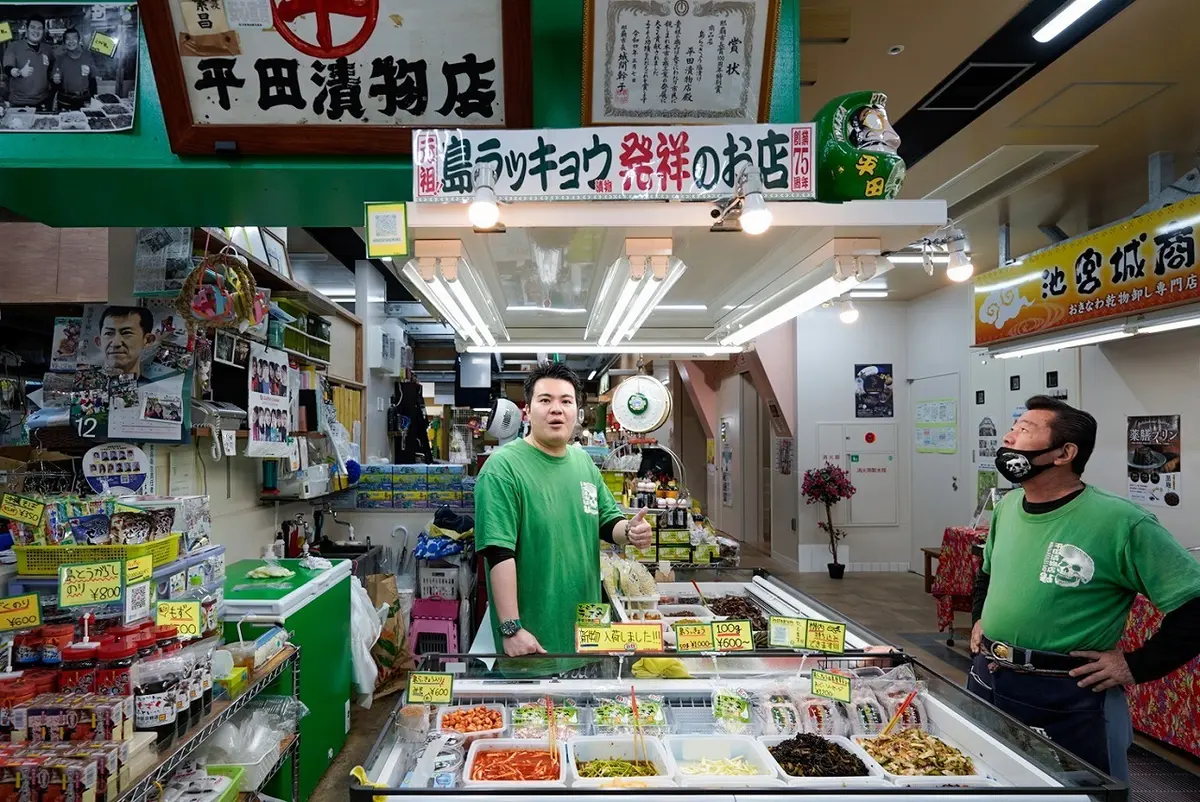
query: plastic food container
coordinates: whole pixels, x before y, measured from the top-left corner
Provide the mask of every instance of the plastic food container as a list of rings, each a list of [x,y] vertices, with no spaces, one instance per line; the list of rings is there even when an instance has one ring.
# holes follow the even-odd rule
[[[488,738],[471,743],[463,769],[462,785],[466,788],[484,788],[518,790],[522,794],[527,793],[526,789],[533,790],[545,788],[563,788],[567,787],[570,768],[568,761],[566,743],[558,742],[560,769],[559,779],[552,781],[479,781],[471,779],[477,754],[484,751],[538,751],[547,752],[549,748],[548,741]]]
[[[796,777],[787,773],[771,753],[770,748],[790,738],[781,736],[761,736],[759,740],[786,785],[793,787],[821,789],[892,787],[883,770],[859,745],[843,737],[824,737],[828,741],[842,747],[860,759],[868,771],[868,776],[832,777]]]
[[[571,770],[573,788],[599,788],[611,783],[618,778],[584,778],[579,775],[579,765],[590,760],[603,759],[617,759],[634,760],[639,751],[632,737],[578,736],[567,740],[567,752]],[[676,770],[674,762],[660,739],[648,736],[644,738],[645,759],[653,763],[658,771],[658,777],[619,778],[640,781],[669,780],[674,777]],[[664,787],[659,785],[648,787]]]
[[[714,736],[666,736],[662,741],[675,765],[677,779],[682,787],[740,787],[744,788],[783,787],[784,783],[778,777],[777,765],[761,744],[751,737],[736,735]],[[684,775],[684,765],[701,760],[733,759],[741,757],[758,770],[758,775],[733,776],[715,775]]]
[[[960,750],[972,760],[976,773],[972,775],[955,776],[951,775],[934,776],[926,775],[898,775],[889,773],[881,767],[887,780],[894,785],[902,787],[921,788],[962,787],[994,787],[1000,784],[987,775],[987,768],[976,755],[967,752],[943,737],[941,740],[948,745]],[[854,740],[855,744],[861,746],[861,744],[872,739],[864,736],[857,736]]]
[[[445,732],[452,732],[462,735],[468,743],[481,739],[492,739],[499,738],[507,732],[509,723],[509,716],[507,708],[502,705],[494,704],[479,704],[475,705],[446,706],[439,709],[435,726],[438,731]],[[500,728],[467,733],[444,727],[442,722],[446,716],[454,712],[474,709],[480,707],[485,707],[490,710],[500,712],[502,723]],[[522,743],[529,744],[527,740]]]

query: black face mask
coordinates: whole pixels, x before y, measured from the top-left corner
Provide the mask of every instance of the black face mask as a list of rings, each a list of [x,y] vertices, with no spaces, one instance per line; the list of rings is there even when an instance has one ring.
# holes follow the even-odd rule
[[[1006,447],[997,448],[995,462],[998,473],[1006,480],[1014,484],[1020,484],[1033,478],[1053,467],[1053,463],[1047,464],[1033,464],[1032,459],[1059,449],[1062,446],[1052,446],[1041,450],[1019,450]]]

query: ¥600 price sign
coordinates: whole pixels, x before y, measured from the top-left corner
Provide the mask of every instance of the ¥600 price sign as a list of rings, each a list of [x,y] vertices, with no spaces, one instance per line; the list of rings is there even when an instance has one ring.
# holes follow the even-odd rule
[[[167,626],[176,627],[179,638],[195,638],[200,636],[203,630],[202,621],[202,614],[200,602],[175,602],[166,601],[157,603],[156,616],[156,623],[160,626]]]
[[[123,563],[118,560],[91,563],[64,565],[59,567],[58,595],[59,599],[58,606],[62,608],[107,604],[119,601],[122,597],[123,579]]]
[[[18,596],[0,598],[0,631],[5,632],[35,628],[41,625],[39,596],[35,593]]]
[[[718,651],[752,651],[754,646],[751,622],[747,620],[714,621],[712,625],[715,646]]]

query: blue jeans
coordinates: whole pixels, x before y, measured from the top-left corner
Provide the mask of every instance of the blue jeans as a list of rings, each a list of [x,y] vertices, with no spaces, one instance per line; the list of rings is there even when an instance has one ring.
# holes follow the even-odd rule
[[[1027,725],[1044,731],[1050,740],[1122,783],[1128,783],[1128,749],[1132,742],[1133,731],[1128,707],[1123,689],[1119,687],[1100,692],[1078,687],[1078,678],[1024,673],[1001,667],[994,672],[989,670],[990,658],[978,653],[974,658],[967,685],[969,691]]]

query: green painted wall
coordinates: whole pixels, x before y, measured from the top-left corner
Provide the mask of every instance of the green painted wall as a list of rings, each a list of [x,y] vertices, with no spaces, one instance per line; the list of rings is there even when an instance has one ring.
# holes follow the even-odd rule
[[[143,41],[140,48],[138,99],[133,132],[118,134],[0,134],[0,205],[34,220],[61,227],[175,225],[360,226],[364,201],[408,200],[411,195],[411,161],[406,158],[182,158],[171,153],[149,58]],[[534,127],[576,127],[580,126],[583,4],[566,0],[533,0]],[[799,0],[782,0],[770,117],[775,123],[799,120]]]

